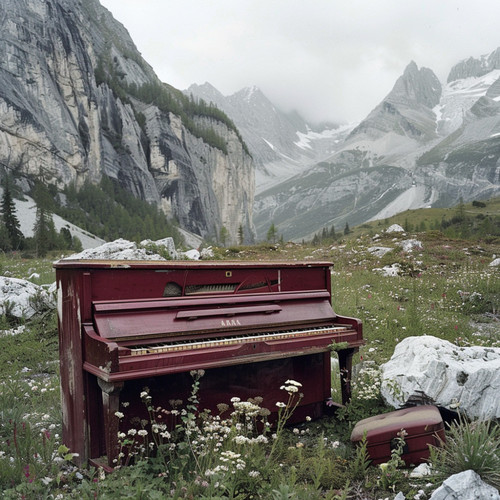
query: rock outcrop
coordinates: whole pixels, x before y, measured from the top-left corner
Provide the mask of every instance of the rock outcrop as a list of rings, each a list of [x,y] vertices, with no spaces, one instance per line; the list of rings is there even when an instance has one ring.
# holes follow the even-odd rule
[[[485,499],[492,500],[500,500],[500,494],[498,490],[484,482],[478,474],[472,470],[468,470],[451,476],[443,482],[443,484],[431,495],[430,500],[456,500],[454,499],[467,500]]]
[[[3,55],[0,61],[0,168],[30,182],[36,177],[61,189],[69,184],[80,186],[86,182],[98,182],[105,174],[137,197],[159,206],[168,217],[177,218],[180,226],[204,237],[216,237],[224,225],[228,235],[228,242],[236,241],[242,229],[247,242],[253,239],[252,211],[254,192],[253,162],[238,132],[223,113],[208,113],[196,106],[178,90],[160,82],[151,67],[144,61],[127,32],[97,0],[3,0],[0,6],[0,50]]]
[[[394,353],[390,360],[381,367],[382,376],[381,393],[387,403],[396,408],[419,401],[430,402],[438,406],[452,410],[458,409],[469,418],[500,419],[500,349],[476,346],[466,347],[459,347],[447,341],[430,336],[407,337],[396,346]]]

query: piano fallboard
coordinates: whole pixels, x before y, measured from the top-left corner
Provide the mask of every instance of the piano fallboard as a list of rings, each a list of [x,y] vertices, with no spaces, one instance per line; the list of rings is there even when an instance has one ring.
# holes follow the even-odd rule
[[[105,301],[93,303],[93,320],[98,334],[107,340],[134,341],[168,336],[174,338],[204,338],[209,335],[223,336],[237,331],[246,333],[260,329],[272,331],[278,328],[289,329],[295,325],[314,325],[319,323],[332,322],[335,315],[331,306],[329,293],[325,291],[309,291],[304,293],[286,292],[269,294],[223,295],[207,297],[185,297],[173,299],[168,298],[126,301]]]
[[[211,367],[250,363],[288,356],[296,356],[327,351],[332,342],[347,342],[351,346],[362,345],[361,333],[356,320],[338,317],[332,309],[329,292],[322,290],[297,293],[289,292],[237,296],[185,297],[180,298],[114,301],[97,301],[93,303],[93,324],[84,324],[84,370],[108,382],[128,380]]]

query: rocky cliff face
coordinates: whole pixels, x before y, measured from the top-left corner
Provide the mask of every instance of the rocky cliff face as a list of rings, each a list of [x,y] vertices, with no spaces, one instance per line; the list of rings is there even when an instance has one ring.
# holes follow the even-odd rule
[[[157,205],[169,216],[177,218],[181,226],[204,237],[215,237],[223,226],[228,230],[230,241],[236,241],[241,226],[248,242],[253,239],[252,209],[254,194],[254,165],[238,133],[226,120],[194,111],[186,118],[186,102],[178,91],[159,82],[151,67],[143,60],[126,31],[97,0],[3,0],[0,6],[0,115],[0,165],[28,184],[35,177],[61,188],[71,183],[79,186],[87,181],[98,182],[103,174],[113,178],[134,195]],[[146,97],[145,90],[148,86],[159,89],[167,104],[162,105]],[[218,143],[206,138],[215,136]]]

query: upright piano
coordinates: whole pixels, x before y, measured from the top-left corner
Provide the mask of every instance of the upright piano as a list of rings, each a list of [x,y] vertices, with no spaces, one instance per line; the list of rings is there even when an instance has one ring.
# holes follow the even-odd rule
[[[293,416],[294,422],[324,416],[331,396],[331,345],[337,342],[344,404],[350,397],[350,378],[353,355],[363,343],[361,322],[357,319],[337,315],[332,308],[330,262],[125,261],[62,260],[54,264],[58,293],[58,320],[64,444],[74,453],[78,453],[77,463],[112,466],[118,454],[118,432],[133,418],[145,411],[139,396],[146,386],[155,405],[168,409],[173,399],[187,402],[193,382],[191,370],[204,370],[199,389],[200,408],[215,409],[219,403],[229,404],[232,397],[244,400],[258,396],[263,398],[262,406],[276,413],[276,403],[286,396],[280,388],[288,378],[301,382],[303,397]],[[114,413],[118,411],[126,415],[121,422]]]

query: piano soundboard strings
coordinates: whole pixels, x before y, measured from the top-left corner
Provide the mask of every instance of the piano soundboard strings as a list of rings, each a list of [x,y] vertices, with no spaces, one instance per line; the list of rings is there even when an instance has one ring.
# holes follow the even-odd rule
[[[349,330],[351,328],[344,326],[328,326],[330,327],[313,328],[282,331],[284,332],[255,334],[210,338],[202,340],[194,339],[189,341],[183,340],[170,343],[154,344],[130,348],[131,355],[141,355],[190,350],[225,346],[245,343],[260,342],[270,340],[281,340],[322,335],[335,334]]]

